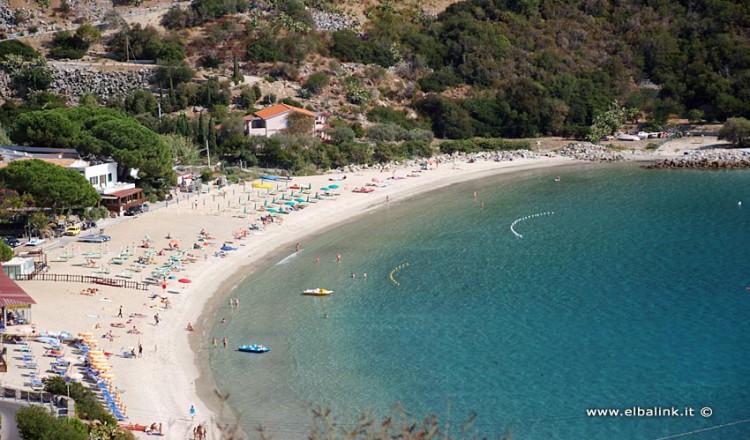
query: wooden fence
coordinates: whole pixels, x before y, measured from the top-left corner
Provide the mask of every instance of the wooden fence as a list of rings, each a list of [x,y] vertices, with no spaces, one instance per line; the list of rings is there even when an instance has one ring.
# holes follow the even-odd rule
[[[96,284],[106,286],[120,287],[129,289],[142,290],[148,290],[148,285],[144,283],[130,280],[124,280],[113,278],[107,278],[92,276],[71,274],[43,273],[38,272],[36,273],[21,275],[17,275],[15,279],[22,281],[29,281],[33,280],[42,281],[65,282],[73,282],[91,284]]]

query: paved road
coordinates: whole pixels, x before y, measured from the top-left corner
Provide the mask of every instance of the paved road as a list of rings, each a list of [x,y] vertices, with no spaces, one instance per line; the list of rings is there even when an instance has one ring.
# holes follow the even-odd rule
[[[0,437],[3,440],[20,440],[21,437],[18,431],[15,416],[16,412],[26,404],[22,402],[0,400],[0,415],[2,426],[0,429]]]

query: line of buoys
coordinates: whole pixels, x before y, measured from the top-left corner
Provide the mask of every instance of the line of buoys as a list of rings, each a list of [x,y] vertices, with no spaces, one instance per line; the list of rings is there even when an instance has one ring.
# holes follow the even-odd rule
[[[518,223],[529,219],[543,216],[554,215],[553,210],[548,212],[544,212],[525,216],[515,220],[511,223],[510,230],[515,236],[519,238],[523,238],[523,235],[516,232],[515,227]]]
[[[401,269],[409,267],[409,263],[407,262],[398,266],[391,271],[389,275],[390,281],[397,286],[400,286],[400,283],[394,278],[394,274]]]

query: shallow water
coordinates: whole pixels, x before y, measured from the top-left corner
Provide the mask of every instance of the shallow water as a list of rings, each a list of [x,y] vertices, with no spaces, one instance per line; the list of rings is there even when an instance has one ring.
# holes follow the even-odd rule
[[[478,415],[472,429],[493,437],[511,429],[514,439],[657,438],[750,419],[750,324],[746,318],[750,302],[748,263],[750,255],[750,171],[717,172],[644,170],[634,166],[619,165],[527,172],[457,185],[383,209],[303,243],[303,250],[292,257],[281,255],[230,294],[240,298],[240,309],[219,308],[213,335],[230,337],[230,344],[261,343],[273,348],[263,356],[218,349],[210,355],[210,365],[219,389],[230,392],[229,404],[240,413],[243,427],[250,437],[259,423],[278,439],[307,438],[311,402],[331,407],[345,424],[354,423],[358,414],[369,409],[378,415],[392,414],[397,401],[417,417],[433,412],[450,421],[454,434],[473,410]],[[627,408],[635,406],[693,407],[695,417],[587,417],[586,408]],[[748,438],[750,423],[742,423],[690,435],[691,439]],[[302,290],[316,286],[335,290],[333,296],[320,298],[301,296]],[[706,419],[696,413],[708,405],[714,414]],[[746,208],[736,205],[744,196]]]

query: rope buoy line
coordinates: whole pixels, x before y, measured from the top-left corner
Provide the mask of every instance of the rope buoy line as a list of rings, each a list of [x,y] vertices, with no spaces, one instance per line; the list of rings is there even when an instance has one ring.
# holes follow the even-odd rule
[[[394,274],[401,269],[409,267],[409,263],[407,262],[398,266],[391,271],[389,275],[390,281],[397,286],[400,286],[400,283],[394,278]]]
[[[544,212],[530,215],[522,217],[513,221],[510,227],[511,232],[517,237],[519,238],[523,238],[523,235],[516,232],[514,228],[517,223],[533,218],[539,217],[543,216],[554,215],[554,211],[550,211],[548,212]]]

